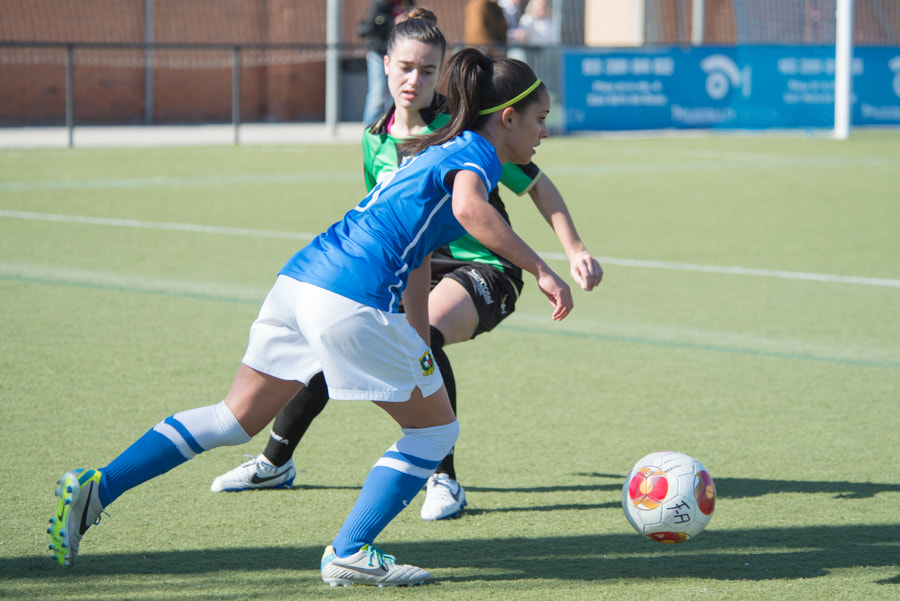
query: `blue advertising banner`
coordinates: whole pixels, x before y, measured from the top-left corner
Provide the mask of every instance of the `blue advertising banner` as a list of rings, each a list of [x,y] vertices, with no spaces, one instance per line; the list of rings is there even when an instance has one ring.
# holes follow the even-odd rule
[[[567,130],[631,130],[673,128],[829,128],[833,126],[834,106],[834,48],[830,46],[740,46],[734,47],[668,48],[652,50],[568,51],[563,56],[564,84],[563,88]],[[900,125],[900,47],[856,47],[852,65],[854,98],[852,120],[853,125]]]
[[[854,78],[854,93],[855,101],[853,106],[852,123],[856,125],[900,125],[900,47],[862,47],[855,50],[855,56],[860,58],[864,65],[864,72]]]

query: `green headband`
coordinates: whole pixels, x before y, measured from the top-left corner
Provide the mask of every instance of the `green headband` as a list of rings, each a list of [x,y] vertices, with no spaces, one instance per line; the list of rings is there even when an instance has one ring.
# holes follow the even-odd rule
[[[539,77],[535,82],[519,95],[506,102],[495,107],[481,110],[478,114],[481,116],[493,113],[502,110],[515,104],[525,98],[541,84],[541,80]]]

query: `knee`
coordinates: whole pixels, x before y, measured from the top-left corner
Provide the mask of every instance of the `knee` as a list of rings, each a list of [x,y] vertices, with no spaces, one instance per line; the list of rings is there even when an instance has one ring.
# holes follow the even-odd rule
[[[440,430],[440,438],[443,443],[448,446],[448,450],[453,447],[457,440],[460,432],[460,426],[458,420],[454,419],[454,421],[443,426],[437,426]]]
[[[459,435],[460,429],[458,420],[454,419],[453,421],[447,424],[425,428],[411,428],[402,430],[405,435],[414,437],[419,439],[420,443],[431,449],[431,452],[435,457],[442,458],[453,448]]]

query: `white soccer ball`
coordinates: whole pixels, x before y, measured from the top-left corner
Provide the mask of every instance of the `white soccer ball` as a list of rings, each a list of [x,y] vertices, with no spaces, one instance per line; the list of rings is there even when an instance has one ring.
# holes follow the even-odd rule
[[[714,481],[702,464],[691,456],[678,452],[663,451],[651,453],[639,460],[626,478],[622,493],[622,504],[627,519],[637,532],[655,541],[666,543],[683,542],[697,535],[706,527],[714,511],[716,494]]]

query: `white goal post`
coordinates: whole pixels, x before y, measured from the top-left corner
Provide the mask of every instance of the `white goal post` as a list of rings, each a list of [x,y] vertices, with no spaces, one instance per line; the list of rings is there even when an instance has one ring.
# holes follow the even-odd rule
[[[853,18],[853,0],[836,0],[835,37],[834,133],[835,139],[844,140],[848,138],[850,132],[852,97]]]

